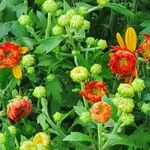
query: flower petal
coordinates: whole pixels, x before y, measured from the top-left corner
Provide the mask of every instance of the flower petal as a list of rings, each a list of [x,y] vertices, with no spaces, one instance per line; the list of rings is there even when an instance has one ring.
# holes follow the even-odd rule
[[[29,50],[29,48],[27,47],[21,47],[21,53],[24,54],[28,52]]]
[[[14,67],[13,68],[13,74],[16,79],[21,79],[22,77],[22,71],[20,66],[18,65]]]
[[[118,42],[121,47],[121,48],[125,48],[125,44],[119,32],[118,34],[117,32],[116,37],[116,38]]]
[[[126,32],[125,37],[125,42],[128,49],[132,51],[135,51],[137,44],[137,36],[135,31],[134,28],[130,27],[129,27]]]

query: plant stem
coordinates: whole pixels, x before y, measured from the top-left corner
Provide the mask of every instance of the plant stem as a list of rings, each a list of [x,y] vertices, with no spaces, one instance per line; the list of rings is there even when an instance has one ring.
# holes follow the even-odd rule
[[[103,124],[102,123],[98,123],[98,150],[103,150],[102,143],[102,138]]]
[[[100,7],[98,6],[96,6],[88,10],[88,13],[90,13],[96,10],[100,9]]]
[[[45,33],[45,39],[49,37],[51,26],[51,13],[48,13],[47,23],[47,27]]]

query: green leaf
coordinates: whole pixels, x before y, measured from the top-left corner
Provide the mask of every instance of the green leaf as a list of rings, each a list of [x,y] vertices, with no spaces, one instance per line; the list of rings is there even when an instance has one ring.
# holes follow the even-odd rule
[[[79,116],[84,112],[88,112],[86,108],[82,106],[74,106],[75,111]]]
[[[37,11],[37,15],[40,22],[38,23],[40,23],[42,28],[45,29],[47,24],[47,21],[45,16],[39,11]]]
[[[36,48],[35,53],[48,53],[58,46],[63,40],[65,38],[59,37],[52,37],[48,38],[43,41],[42,40],[42,44]]]
[[[6,0],[2,0],[2,2],[0,4],[0,11],[2,11],[6,8],[7,4],[7,1]]]
[[[91,137],[85,134],[78,132],[71,132],[71,134],[67,136],[62,140],[65,141],[81,141],[92,142],[93,140]]]
[[[109,3],[109,5],[108,3],[106,7],[108,7],[124,15],[128,17],[135,17],[135,14],[134,14],[129,10],[127,8],[120,4],[113,3]]]
[[[11,24],[12,26],[11,22],[7,22],[3,23],[0,23],[0,32],[1,30],[0,34],[0,38],[6,35],[7,35],[11,28]]]
[[[150,101],[150,94],[147,94],[143,95],[143,98],[141,98],[145,101]]]
[[[46,120],[47,120],[46,116],[42,113],[37,117],[37,123],[40,124],[43,130],[47,129],[47,127]]]

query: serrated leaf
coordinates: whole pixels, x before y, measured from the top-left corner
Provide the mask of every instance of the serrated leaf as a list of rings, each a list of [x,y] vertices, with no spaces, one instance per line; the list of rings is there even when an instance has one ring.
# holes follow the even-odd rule
[[[93,140],[91,137],[85,134],[78,132],[71,132],[71,134],[67,136],[62,140],[65,141],[77,141],[75,142],[80,141],[92,142]]]
[[[46,116],[42,113],[37,117],[37,123],[41,125],[41,126],[44,131],[47,127],[46,122],[47,119]]]
[[[6,22],[4,23],[0,23],[0,32],[1,30],[0,34],[0,38],[6,35],[7,35],[11,28],[12,23],[10,22]]]

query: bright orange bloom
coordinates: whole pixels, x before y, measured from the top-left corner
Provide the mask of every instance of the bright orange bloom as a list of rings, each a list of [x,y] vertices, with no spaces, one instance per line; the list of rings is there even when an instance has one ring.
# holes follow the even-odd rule
[[[32,105],[30,101],[26,98],[21,98],[23,99],[18,99],[13,101],[8,104],[7,109],[7,113],[8,119],[9,117],[12,121],[17,122],[21,120],[23,118],[27,118],[31,112],[32,110]]]
[[[86,98],[88,100],[93,103],[100,101],[101,101],[102,98],[105,94],[106,96],[107,90],[105,83],[103,81],[97,82],[99,81],[93,81],[89,82],[85,85],[84,90],[79,93]]]
[[[22,73],[21,68],[19,65],[22,54],[23,54],[28,51],[28,48],[23,48],[19,45],[15,43],[11,42],[5,42],[1,44],[0,47],[0,69],[8,68],[12,68],[13,70],[13,75],[18,79],[20,79],[22,77]]]
[[[97,122],[101,122],[101,123],[105,122],[110,118],[112,113],[111,108],[111,106],[105,102],[101,102],[101,101],[96,103],[92,106],[91,111],[91,113],[92,119],[96,121]]]
[[[136,62],[136,57],[135,52],[137,44],[137,38],[135,30],[131,27],[130,27],[126,30],[125,37],[125,43],[123,40],[120,34],[118,32],[116,35],[117,40],[119,44],[119,46],[113,46],[111,52],[109,66],[114,74],[117,74],[121,76],[121,79],[124,79],[125,82],[129,83],[132,79],[134,77],[137,75]]]

